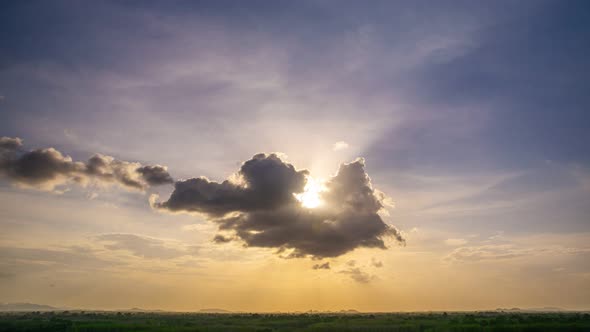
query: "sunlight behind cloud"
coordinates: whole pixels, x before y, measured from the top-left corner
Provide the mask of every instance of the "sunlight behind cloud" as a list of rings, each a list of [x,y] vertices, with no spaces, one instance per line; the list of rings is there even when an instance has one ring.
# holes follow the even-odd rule
[[[316,179],[310,176],[307,176],[307,181],[303,193],[297,194],[293,194],[301,203],[303,207],[308,208],[315,208],[323,204],[322,200],[320,198],[320,193],[326,190],[322,180]]]

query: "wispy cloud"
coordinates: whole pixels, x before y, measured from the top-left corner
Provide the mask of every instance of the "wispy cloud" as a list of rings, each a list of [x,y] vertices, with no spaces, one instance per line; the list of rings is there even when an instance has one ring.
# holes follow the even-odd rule
[[[451,253],[444,257],[444,260],[450,262],[478,262],[487,261],[508,260],[532,256],[549,255],[570,255],[581,254],[590,252],[590,248],[576,248],[560,246],[540,247],[524,247],[512,244],[489,244],[487,245],[473,246],[456,248]]]
[[[114,250],[121,250],[126,251],[135,256],[148,259],[172,259],[187,256],[197,255],[200,247],[193,245],[183,245],[170,241],[166,241],[159,239],[133,234],[101,234],[94,238],[103,245],[105,249]]]
[[[444,241],[445,244],[451,246],[459,246],[463,245],[467,243],[467,240],[460,238],[449,238]]]
[[[350,268],[345,270],[339,271],[339,273],[348,275],[353,280],[358,283],[365,284],[369,283],[372,280],[376,278],[374,275],[371,275],[363,271],[359,268],[357,267],[353,267],[355,268]]]

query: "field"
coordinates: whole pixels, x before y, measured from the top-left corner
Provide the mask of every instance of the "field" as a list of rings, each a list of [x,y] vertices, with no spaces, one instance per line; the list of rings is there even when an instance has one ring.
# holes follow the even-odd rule
[[[81,311],[71,312],[56,312],[0,313],[0,331],[88,331],[116,331],[120,332],[131,331],[265,331],[392,331],[409,332],[420,331],[443,332],[450,331],[459,332],[494,331],[513,332],[582,331],[590,331],[590,313],[531,313],[487,312],[459,313],[390,313],[368,314],[215,314],[189,313],[106,312],[85,312]]]

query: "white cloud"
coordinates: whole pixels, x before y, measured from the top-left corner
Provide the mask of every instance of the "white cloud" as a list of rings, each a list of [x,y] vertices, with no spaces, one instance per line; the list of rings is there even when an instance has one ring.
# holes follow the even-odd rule
[[[344,150],[348,148],[349,148],[349,144],[347,142],[341,141],[339,141],[333,144],[333,151],[339,151]]]

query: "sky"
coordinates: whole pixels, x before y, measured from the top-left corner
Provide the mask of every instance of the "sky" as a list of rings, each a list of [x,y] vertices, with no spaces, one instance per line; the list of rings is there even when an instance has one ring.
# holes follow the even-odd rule
[[[590,95],[587,90],[590,67],[590,4],[585,1],[201,1],[2,1],[0,10],[0,302],[31,302],[70,308],[97,309],[141,308],[190,311],[208,308],[247,311],[359,310],[366,311],[478,310],[502,307],[590,309]]]

